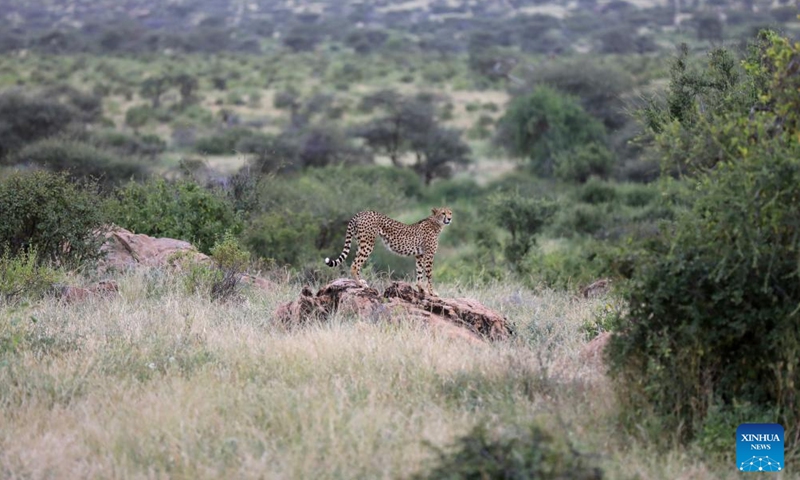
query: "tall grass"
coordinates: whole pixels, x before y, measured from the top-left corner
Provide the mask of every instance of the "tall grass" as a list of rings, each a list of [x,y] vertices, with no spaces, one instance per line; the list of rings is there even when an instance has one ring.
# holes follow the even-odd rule
[[[68,305],[51,298],[31,305],[0,306],[0,478],[404,478],[427,469],[435,455],[431,445],[443,447],[478,424],[513,425],[536,421],[580,450],[596,454],[608,478],[712,478],[714,473],[679,450],[657,455],[646,446],[619,436],[615,428],[616,406],[603,374],[595,364],[586,364],[579,355],[585,341],[581,326],[604,306],[605,299],[578,300],[565,293],[546,291],[536,294],[512,284],[496,284],[476,290],[441,284],[442,296],[471,296],[506,314],[519,333],[515,340],[477,346],[439,334],[416,322],[380,323],[338,316],[328,323],[287,329],[276,324],[270,316],[277,305],[296,296],[298,285],[282,284],[273,292],[249,291],[240,302],[219,303],[188,294],[173,276],[155,271],[121,277],[118,297]]]

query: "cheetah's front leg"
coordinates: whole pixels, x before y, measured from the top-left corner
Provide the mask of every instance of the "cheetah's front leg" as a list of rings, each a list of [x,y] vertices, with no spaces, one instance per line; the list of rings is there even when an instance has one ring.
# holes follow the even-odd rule
[[[424,254],[416,256],[416,281],[417,287],[421,293],[426,293],[431,296],[439,297],[439,294],[433,290],[431,279],[432,275],[433,259],[433,254]],[[423,284],[423,276],[425,281]]]

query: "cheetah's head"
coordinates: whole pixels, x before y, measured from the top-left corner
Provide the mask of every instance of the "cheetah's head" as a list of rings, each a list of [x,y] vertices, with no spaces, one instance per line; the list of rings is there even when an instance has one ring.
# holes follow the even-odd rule
[[[433,208],[432,211],[434,219],[439,223],[443,225],[449,225],[452,220],[452,212],[449,208],[444,207],[440,208]]]

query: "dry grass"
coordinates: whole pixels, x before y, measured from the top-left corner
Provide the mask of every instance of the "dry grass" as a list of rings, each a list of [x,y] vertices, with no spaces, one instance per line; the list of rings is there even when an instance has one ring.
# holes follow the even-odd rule
[[[520,335],[510,342],[477,346],[434,334],[421,324],[378,324],[346,317],[289,331],[274,324],[270,312],[297,293],[297,285],[281,285],[276,292],[249,292],[241,303],[218,304],[183,292],[179,280],[152,271],[120,278],[121,292],[116,298],[63,306],[52,298],[26,307],[0,306],[0,478],[403,478],[424,468],[433,455],[426,442],[443,446],[481,420],[505,425],[535,420],[564,433],[577,448],[598,453],[610,478],[702,478],[711,476],[707,468],[677,451],[660,455],[628,443],[615,428],[615,403],[602,372],[581,362],[578,354],[585,342],[580,327],[603,304],[603,300],[577,300],[565,293],[547,291],[536,294],[507,283],[478,289],[440,285],[442,295],[475,297],[509,316]]]

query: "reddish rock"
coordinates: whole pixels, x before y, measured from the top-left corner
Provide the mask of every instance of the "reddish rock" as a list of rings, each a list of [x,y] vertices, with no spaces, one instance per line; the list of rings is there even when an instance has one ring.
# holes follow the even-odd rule
[[[505,318],[499,313],[489,309],[473,299],[447,299],[429,296],[421,293],[413,286],[404,282],[394,282],[381,294],[378,290],[366,287],[351,279],[338,279],[321,288],[315,295],[308,287],[304,287],[298,299],[292,302],[279,306],[274,315],[281,322],[289,325],[302,323],[310,319],[325,320],[336,311],[378,321],[400,321],[408,319],[423,321],[435,328],[451,336],[477,341],[484,339],[495,340],[508,338],[512,333]]]
[[[598,369],[602,369],[604,365],[603,357],[605,348],[606,348],[611,338],[611,332],[603,332],[583,346],[579,354],[579,357],[582,363],[591,365],[597,367]]]
[[[591,298],[599,296],[606,294],[610,291],[612,282],[610,278],[604,278],[596,281],[585,287],[581,289],[581,295],[585,298]]]
[[[86,300],[92,298],[107,298],[118,294],[118,286],[116,282],[112,281],[102,281],[87,287],[61,286],[57,294],[61,300],[68,303],[72,303]]]
[[[141,234],[135,234],[125,229],[117,227],[111,227],[105,233],[106,241],[100,250],[106,254],[99,264],[100,271],[115,270],[122,271],[139,266],[159,267],[169,265],[174,266],[177,259],[187,259],[192,261],[203,262],[209,261],[209,257],[199,251],[188,242],[169,238],[156,238]]]
[[[277,285],[273,282],[264,278],[248,274],[242,274],[239,278],[241,282],[252,286],[258,289],[266,291],[271,291],[275,289]]]
[[[170,267],[180,269],[185,262],[196,263],[210,263],[212,258],[200,252],[188,242],[169,238],[157,238],[142,234],[135,234],[125,229],[113,226],[106,229],[105,234],[106,241],[100,249],[106,255],[99,261],[98,269],[101,273],[111,271],[124,271],[139,267]],[[276,287],[275,283],[263,278],[248,274],[243,274],[237,278],[242,282],[262,290],[271,291]]]

